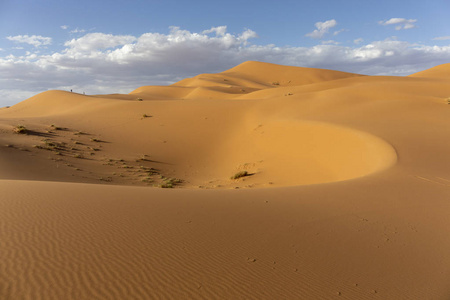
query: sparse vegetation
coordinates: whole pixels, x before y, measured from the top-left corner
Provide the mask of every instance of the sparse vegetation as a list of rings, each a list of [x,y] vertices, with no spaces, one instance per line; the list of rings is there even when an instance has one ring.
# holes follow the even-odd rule
[[[48,150],[54,151],[59,150],[65,150],[66,146],[67,145],[63,142],[55,142],[45,139],[41,141],[46,145],[42,146],[38,145],[33,145],[34,148]]]
[[[151,117],[149,115],[145,114],[142,115],[143,118],[146,118]]]
[[[137,98],[137,101],[143,101],[143,99],[141,98]]]
[[[51,128],[55,130],[63,130],[63,128],[55,125],[53,124],[51,124]]]
[[[23,125],[16,125],[18,126],[14,127],[13,131],[18,134],[26,134],[27,132],[27,130],[25,126]]]
[[[277,81],[275,81],[271,83],[273,84],[271,85],[277,85],[277,86],[281,84]]]
[[[90,141],[95,142],[101,142],[99,139],[95,138],[91,138]]]
[[[447,104],[449,104],[450,106],[450,97],[445,100],[447,100]]]
[[[76,158],[80,158],[79,159],[85,158],[80,154],[76,154],[72,157]]]
[[[164,178],[163,181],[164,182],[159,185],[160,188],[173,188],[177,185],[181,183],[182,183],[182,181],[181,179],[173,178]]]
[[[136,159],[136,162],[144,161],[148,161],[147,156],[148,155],[144,154],[139,157],[141,158]]]
[[[238,172],[234,175],[230,178],[234,180],[235,180],[249,175],[247,171],[239,171],[241,172]]]
[[[158,186],[161,188],[173,188],[174,186],[173,184],[167,183],[163,183]]]
[[[147,176],[148,177],[146,177],[140,180],[143,182],[147,182],[150,183],[148,182],[153,182],[153,179],[152,178]]]

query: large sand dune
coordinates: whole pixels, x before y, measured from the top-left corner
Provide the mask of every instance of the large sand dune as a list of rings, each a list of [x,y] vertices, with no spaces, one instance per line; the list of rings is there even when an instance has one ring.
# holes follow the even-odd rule
[[[247,62],[221,73],[199,75],[168,86],[143,86],[127,95],[86,95],[61,91],[43,92],[12,107],[0,110],[0,222],[1,228],[0,299],[389,299],[450,299],[450,255],[450,105],[450,63],[404,77],[368,76],[328,70],[292,67],[256,62]],[[247,176],[231,180],[234,174],[244,171]],[[24,133],[16,133],[18,126],[22,124]]]

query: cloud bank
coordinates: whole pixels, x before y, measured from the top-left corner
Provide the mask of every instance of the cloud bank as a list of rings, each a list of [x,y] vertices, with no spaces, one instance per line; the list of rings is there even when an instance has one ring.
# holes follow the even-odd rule
[[[0,53],[0,106],[11,105],[35,94],[50,89],[66,89],[89,94],[102,93],[127,93],[142,85],[165,85],[202,73],[220,72],[248,60],[262,61],[287,65],[322,68],[374,75],[405,75],[426,69],[439,64],[450,62],[450,46],[432,46],[412,44],[394,39],[389,39],[363,44],[360,38],[357,45],[347,46],[330,43],[321,44],[311,47],[279,47],[275,45],[256,45],[251,43],[258,35],[249,29],[237,34],[228,33],[225,25],[198,32],[192,32],[172,26],[168,34],[154,33],[145,33],[140,36],[89,33],[77,38],[66,41],[62,50],[49,54],[44,54],[29,52],[21,56],[7,55],[5,50]],[[46,43],[44,39],[36,39],[40,44],[28,38],[17,39],[37,47]],[[332,24],[318,26],[318,31],[333,27]]]

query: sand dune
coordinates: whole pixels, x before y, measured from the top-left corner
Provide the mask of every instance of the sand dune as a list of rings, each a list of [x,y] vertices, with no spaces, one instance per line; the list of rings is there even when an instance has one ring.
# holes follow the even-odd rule
[[[430,69],[415,73],[411,75],[408,76],[410,77],[425,77],[441,79],[446,79],[450,78],[450,63],[447,64],[439,65]]]
[[[406,77],[368,76],[328,70],[292,67],[255,62],[247,62],[221,73],[199,75],[168,86],[143,86],[126,95],[84,95],[62,91],[44,92],[0,112],[1,252],[4,258],[0,264],[0,299],[153,299],[449,299],[448,279],[450,274],[450,222],[447,217],[450,203],[450,156],[449,65],[442,65]],[[232,175],[245,171],[247,176],[231,180]]]

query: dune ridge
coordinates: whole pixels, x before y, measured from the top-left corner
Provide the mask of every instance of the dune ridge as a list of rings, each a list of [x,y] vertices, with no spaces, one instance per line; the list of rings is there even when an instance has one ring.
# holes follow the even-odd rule
[[[450,222],[447,217],[450,194],[450,125],[448,64],[403,77],[367,76],[330,70],[283,66],[259,62],[246,62],[222,73],[197,75],[169,86],[143,86],[128,94],[86,95],[64,91],[47,91],[0,111],[0,229],[1,236],[0,299],[337,299],[448,299],[450,295],[447,279],[450,275]],[[247,176],[231,179],[240,172]]]

